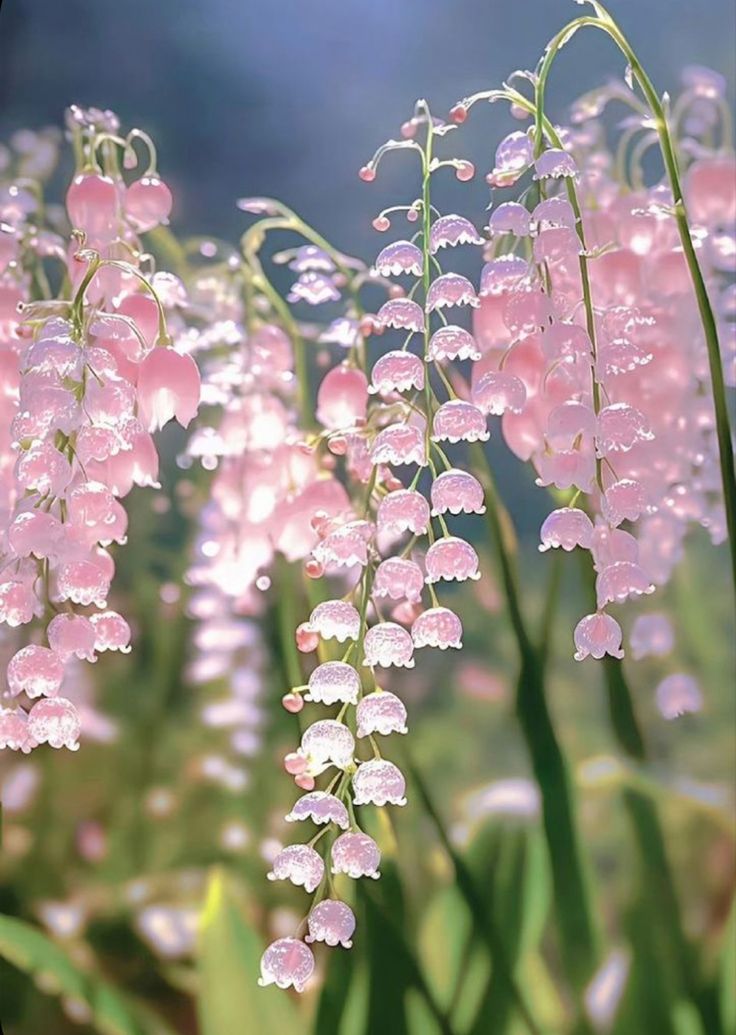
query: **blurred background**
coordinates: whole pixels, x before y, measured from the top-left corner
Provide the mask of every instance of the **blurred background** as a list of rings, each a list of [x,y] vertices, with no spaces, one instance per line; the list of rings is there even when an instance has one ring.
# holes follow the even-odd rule
[[[194,933],[211,866],[222,865],[239,879],[236,895],[259,930],[288,931],[304,903],[263,879],[294,790],[279,772],[279,759],[292,745],[295,724],[276,705],[289,676],[271,631],[247,650],[261,690],[253,741],[234,757],[214,716],[227,681],[196,676],[196,628],[183,613],[178,594],[204,484],[192,487],[173,462],[183,438],[170,428],[163,437],[165,505],[139,490],[132,495],[131,536],[116,584],[137,637],[132,656],[102,659],[87,694],[96,735],[78,754],[40,752],[29,761],[0,759],[0,787],[5,806],[5,846],[0,868],[0,912],[33,920],[80,969],[90,968],[168,1018],[165,1030],[141,1013],[139,1029],[110,1013],[105,1026],[90,1026],[89,1010],[58,958],[42,954],[33,978],[0,961],[0,1016],[8,1035],[102,1031],[118,1035],[199,1032],[192,1002],[202,976],[193,961]],[[548,38],[580,10],[566,0],[310,0],[126,0],[122,3],[81,0],[3,0],[0,16],[0,141],[22,127],[60,126],[68,103],[113,108],[125,127],[141,126],[157,141],[160,169],[176,197],[172,226],[179,235],[211,234],[236,243],[246,223],[234,200],[244,194],[281,197],[343,250],[370,258],[378,246],[370,221],[381,206],[406,199],[399,160],[369,189],[359,182],[356,171],[426,95],[440,116],[457,100],[536,63]],[[492,577],[459,594],[458,606],[467,617],[468,649],[453,670],[443,655],[428,678],[409,675],[400,687],[412,713],[416,759],[431,781],[444,818],[482,880],[494,872],[489,898],[532,945],[544,936],[552,904],[536,792],[513,708],[514,649],[502,620]],[[677,646],[672,658],[647,660],[631,671],[636,704],[650,739],[653,766],[644,780],[661,808],[686,929],[697,938],[724,925],[733,871],[733,790],[736,771],[730,602],[721,555],[696,534],[690,555],[657,603],[676,619]],[[640,779],[617,764],[599,671],[569,662],[569,630],[581,610],[582,590],[570,565],[561,586],[560,634],[550,688],[554,718],[581,790],[581,819],[600,890],[601,923],[618,938],[642,921],[635,909],[622,909],[637,870],[619,795]],[[387,880],[387,907],[403,919],[440,1000],[449,999],[471,937],[448,862],[414,807],[400,818],[407,903]],[[732,101],[735,83],[736,10],[732,0],[610,0],[658,88],[676,90],[683,65],[710,65],[726,77]],[[532,547],[546,503],[501,444],[492,446],[502,491],[527,542],[522,578],[531,613],[539,616],[549,565]],[[561,116],[574,97],[624,69],[605,38],[586,33],[573,41],[552,76],[548,107]],[[366,958],[355,953],[336,973],[354,998],[339,1035],[404,1034],[367,979]],[[667,725],[656,710],[653,688],[667,671],[696,672],[705,697],[704,713]],[[499,136],[509,130],[507,111],[486,111],[482,131],[462,135],[463,153],[485,171]],[[523,981],[537,989],[543,1017],[554,1031],[568,1004],[532,951]],[[225,932],[216,948],[223,967],[232,936],[233,983],[251,985],[258,953],[243,930]],[[682,1020],[677,1028],[658,1029],[628,1005],[618,1035],[715,1035]],[[464,212],[481,224],[489,193],[480,175],[464,192]],[[386,936],[374,914],[365,949],[379,968]],[[487,973],[472,968],[465,992],[472,1015]],[[411,1005],[412,1034],[435,1031]],[[452,981],[437,945],[448,943],[452,958]],[[384,958],[381,979],[395,992],[389,967]],[[247,1035],[276,1035],[276,1028],[254,1027]],[[38,990],[57,992],[62,984],[62,1005]]]

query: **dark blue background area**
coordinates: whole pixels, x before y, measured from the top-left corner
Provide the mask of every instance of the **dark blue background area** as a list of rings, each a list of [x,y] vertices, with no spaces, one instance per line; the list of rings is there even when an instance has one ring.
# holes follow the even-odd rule
[[[395,133],[417,97],[426,95],[441,114],[460,96],[496,84],[515,68],[534,67],[547,40],[564,22],[584,10],[565,0],[153,0],[3,0],[0,18],[0,136],[21,125],[59,123],[65,105],[74,102],[114,108],[126,123],[149,129],[159,144],[161,172],[177,190],[176,223],[185,229],[236,238],[243,223],[231,202],[244,193],[268,193],[283,197],[345,247],[360,250],[376,247],[369,224],[376,207],[389,202],[407,167],[397,168],[372,189],[361,185],[355,171],[383,139]],[[707,63],[725,73],[733,87],[736,19],[734,0],[612,0],[610,4],[660,89],[675,90],[684,63]],[[588,32],[577,37],[564,52],[552,78],[551,109],[561,116],[572,97],[622,70],[621,60],[602,34]],[[500,109],[483,115],[480,131],[456,134],[456,146],[487,169],[498,133],[508,131],[508,114]],[[481,177],[470,195],[480,214],[488,198]]]

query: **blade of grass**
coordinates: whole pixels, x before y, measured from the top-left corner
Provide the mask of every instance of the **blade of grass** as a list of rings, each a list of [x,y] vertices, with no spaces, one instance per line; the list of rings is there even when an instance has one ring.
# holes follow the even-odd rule
[[[466,901],[477,935],[487,946],[493,966],[509,997],[513,1001],[515,1010],[531,1035],[541,1035],[541,1030],[534,1019],[524,997],[515,981],[502,936],[468,866],[458,854],[447,835],[444,825],[434,805],[425,782],[413,762],[409,758],[407,767],[425,809],[453,866],[458,887]]]

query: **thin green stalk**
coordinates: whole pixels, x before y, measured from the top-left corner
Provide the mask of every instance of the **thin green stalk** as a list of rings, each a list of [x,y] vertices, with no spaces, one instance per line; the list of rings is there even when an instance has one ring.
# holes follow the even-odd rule
[[[516,692],[516,711],[531,758],[533,772],[541,794],[543,822],[552,871],[562,956],[570,982],[578,993],[583,990],[595,969],[598,956],[597,940],[584,862],[576,824],[573,790],[563,752],[558,741],[545,696],[545,673],[544,658],[528,633],[521,606],[515,559],[516,547],[510,518],[500,502],[486,455],[481,446],[473,445],[471,449],[475,468],[485,489],[489,530],[496,551],[508,608],[520,658],[520,669]]]
[[[408,767],[426,812],[432,821],[445,850],[453,865],[458,886],[469,907],[472,922],[478,936],[487,945],[494,969],[505,985],[519,1015],[530,1035],[542,1035],[541,1030],[531,1013],[524,996],[516,982],[508,960],[503,939],[467,865],[454,849],[423,778],[413,762],[409,760]]]

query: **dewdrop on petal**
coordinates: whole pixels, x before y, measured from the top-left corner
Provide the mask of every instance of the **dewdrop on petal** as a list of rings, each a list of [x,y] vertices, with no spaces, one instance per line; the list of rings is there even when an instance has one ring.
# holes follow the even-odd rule
[[[423,429],[415,425],[402,423],[390,425],[379,432],[374,441],[370,451],[371,462],[375,465],[383,464],[392,465],[415,464],[421,466],[427,466],[426,446]]]
[[[596,659],[600,659],[607,654],[618,659],[623,658],[625,652],[621,649],[622,639],[622,631],[617,621],[603,611],[583,617],[578,623],[574,631],[574,642],[576,649],[574,656],[575,660],[581,661],[590,656]]]
[[[384,353],[376,362],[373,367],[369,392],[373,393],[385,394],[394,391],[402,392],[414,389],[421,390],[424,386],[425,373],[422,359],[411,352],[397,350]]]
[[[470,332],[460,326],[448,324],[436,330],[429,341],[428,354],[428,359],[433,361],[450,360],[480,359],[481,355],[476,342]]]
[[[463,400],[451,400],[442,404],[434,414],[432,441],[439,442],[447,441],[454,444],[462,441],[467,442],[485,442],[491,437],[487,429],[486,418],[482,411],[476,406]]]
[[[356,922],[353,912],[347,904],[339,900],[325,899],[314,906],[309,915],[307,923],[309,933],[304,940],[310,943],[321,942],[333,947],[340,945],[346,948],[352,947],[352,936],[355,930]]]
[[[287,822],[310,820],[316,824],[321,825],[333,823],[345,830],[349,829],[349,818],[346,806],[335,795],[322,791],[312,791],[304,795],[296,801],[290,812],[285,818]]]
[[[355,669],[348,664],[338,661],[328,661],[316,667],[309,677],[308,683],[309,691],[304,697],[306,701],[322,703],[326,705],[332,705],[336,703],[344,703],[357,704],[358,696],[361,688],[360,679]]]
[[[328,640],[334,638],[340,643],[350,640],[358,640],[360,625],[360,616],[358,610],[350,603],[339,600],[330,600],[322,602],[315,607],[311,613],[308,625],[308,631],[316,633],[323,639]]]
[[[610,602],[622,602],[628,598],[653,593],[656,589],[648,576],[638,564],[628,561],[618,561],[604,568],[598,575],[596,579],[596,592],[599,609]]]
[[[387,277],[392,275],[409,274],[418,277],[422,276],[423,264],[423,258],[421,250],[413,243],[403,240],[399,240],[388,245],[381,250],[374,263],[374,269],[379,276]]]
[[[302,992],[313,973],[315,965],[313,953],[303,941],[293,938],[281,938],[271,944],[265,951],[261,959],[261,976],[258,983],[262,988],[274,983],[282,990],[293,986],[296,992]]]
[[[415,648],[419,649],[426,646],[439,648],[443,650],[449,648],[460,649],[462,645],[462,624],[459,617],[450,609],[443,607],[435,607],[426,610],[417,617],[411,626],[411,634]]]
[[[461,275],[453,273],[448,273],[436,278],[431,284],[427,296],[426,307],[428,313],[451,307],[468,305],[474,307],[478,307],[480,303],[473,286],[467,278]]]
[[[344,769],[352,764],[355,750],[354,737],[346,725],[334,720],[329,719],[318,721],[309,726],[302,735],[300,752],[307,760],[311,775],[315,775],[331,765]]]
[[[601,502],[601,510],[604,517],[612,526],[617,526],[625,520],[635,521],[643,514],[650,512],[646,491],[641,483],[632,479],[622,479],[609,486],[604,493]]]
[[[662,680],[657,687],[655,694],[657,706],[663,717],[668,720],[673,720],[686,714],[701,712],[703,705],[703,700],[700,688],[696,680],[687,674],[679,673],[674,673]]]
[[[413,653],[414,645],[409,632],[401,626],[392,622],[382,622],[367,630],[364,640],[364,655],[363,664],[370,667],[382,667],[387,668],[393,666],[410,668],[414,667]]]
[[[481,376],[473,386],[471,392],[472,401],[481,412],[488,415],[502,415],[508,411],[518,415],[522,412],[526,403],[527,393],[523,382],[517,376],[501,371],[488,371]]]
[[[349,832],[341,835],[336,839],[331,848],[332,870],[334,874],[344,873],[355,879],[366,876],[376,879],[380,877],[379,868],[381,855],[377,844],[371,837],[361,832]]]
[[[408,730],[406,725],[407,717],[406,709],[402,701],[394,694],[388,691],[378,690],[363,697],[359,703],[356,711],[357,727],[357,736],[361,738],[376,733],[383,735],[394,733],[406,734]]]
[[[421,333],[424,329],[425,323],[424,313],[421,307],[415,302],[408,299],[401,298],[388,300],[380,308],[376,316],[377,320],[381,326]]]
[[[304,844],[296,844],[287,846],[281,850],[273,861],[271,870],[267,875],[267,879],[271,881],[280,880],[288,880],[296,886],[303,886],[307,892],[312,893],[320,884],[324,875],[324,863],[322,857],[311,846]]]
[[[594,527],[592,522],[586,513],[576,508],[564,507],[550,513],[543,523],[540,534],[541,541],[539,551],[544,552],[550,549],[559,547],[568,552],[579,546],[585,549],[591,549],[593,541]]]
[[[20,649],[10,660],[7,670],[8,690],[13,697],[24,691],[30,699],[42,696],[50,697],[56,695],[62,683],[64,672],[64,666],[60,657],[48,648],[32,644]]]
[[[400,489],[386,495],[380,502],[377,515],[377,528],[381,531],[397,535],[407,531],[417,535],[426,534],[430,520],[430,509],[426,498],[420,493],[414,490]]]
[[[81,722],[75,706],[66,698],[55,697],[39,699],[32,707],[28,719],[28,732],[38,744],[48,743],[50,747],[57,749],[65,747],[74,752],[79,748],[78,740],[81,730]]]
[[[669,654],[674,647],[675,641],[674,632],[670,621],[665,614],[653,613],[637,616],[632,626],[629,638],[633,659],[638,660],[648,656],[660,657]]]
[[[380,807],[389,804],[401,806],[406,804],[405,792],[406,788],[404,776],[396,766],[388,760],[374,759],[361,763],[353,775],[352,782],[354,797],[352,802],[356,805],[372,804]]]
[[[437,541],[430,546],[425,558],[426,582],[430,584],[440,581],[464,581],[468,579],[475,580],[480,578],[478,555],[470,543],[458,537],[449,536]]]

